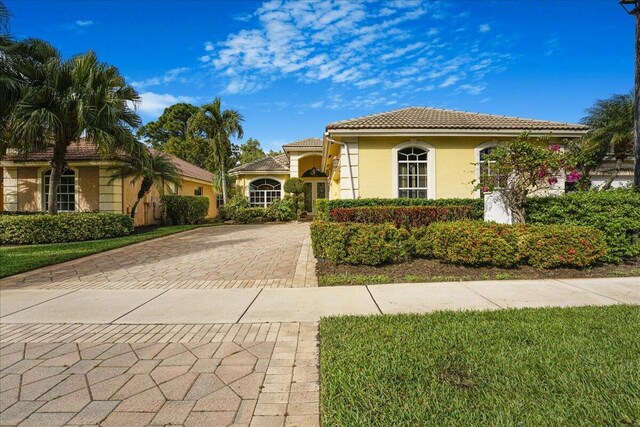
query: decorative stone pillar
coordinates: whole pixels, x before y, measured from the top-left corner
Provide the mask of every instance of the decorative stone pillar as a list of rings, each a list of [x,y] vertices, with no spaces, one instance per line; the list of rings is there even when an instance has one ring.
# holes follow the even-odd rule
[[[484,193],[484,221],[489,222],[494,222],[502,224],[512,224],[513,222],[512,214],[506,205],[500,193],[498,192]]]
[[[345,145],[341,146],[340,159],[340,199],[350,199],[359,198],[359,163],[358,142],[351,142],[345,141]]]
[[[16,167],[3,167],[3,209],[6,211],[18,211],[18,173]]]
[[[123,213],[123,192],[122,194],[123,185],[121,179],[117,179],[110,183],[112,171],[111,171],[106,167],[101,166],[99,170],[99,208],[100,212],[117,213]]]

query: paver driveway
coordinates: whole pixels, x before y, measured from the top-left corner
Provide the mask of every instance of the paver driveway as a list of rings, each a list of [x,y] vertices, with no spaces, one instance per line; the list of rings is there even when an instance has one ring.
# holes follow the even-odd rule
[[[309,225],[305,223],[293,224],[253,225],[227,225],[202,228],[118,249],[45,268],[0,280],[0,285],[4,288],[10,287],[52,289],[137,289],[198,288],[257,288],[316,286],[314,258],[310,250]]]

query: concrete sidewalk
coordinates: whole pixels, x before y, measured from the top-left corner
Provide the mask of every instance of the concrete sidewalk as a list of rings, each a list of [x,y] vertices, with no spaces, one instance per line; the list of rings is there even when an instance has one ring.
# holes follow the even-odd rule
[[[640,304],[640,277],[625,278],[544,280],[455,282],[309,288],[273,289],[218,289],[64,290],[0,290],[0,323],[159,324],[185,324],[288,322],[303,322],[316,321],[325,316],[346,315],[366,315],[394,313],[422,313],[440,310],[491,309],[523,307],[605,305],[620,304]]]

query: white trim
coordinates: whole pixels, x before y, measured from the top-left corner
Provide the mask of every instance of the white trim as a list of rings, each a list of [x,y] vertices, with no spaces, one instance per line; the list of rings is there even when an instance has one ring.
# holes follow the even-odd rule
[[[44,212],[46,211],[45,207],[46,205],[44,183],[44,174],[48,171],[53,169],[50,165],[46,167],[42,167],[37,169],[37,176],[36,180],[37,184],[37,188],[35,196],[40,200],[39,204],[40,211]],[[67,165],[66,169],[71,169],[74,173],[74,212],[80,212],[79,207],[79,169],[76,167]],[[67,211],[59,211],[62,212],[69,212]]]
[[[264,176],[258,176],[254,177],[249,181],[245,187],[245,195],[249,200],[250,196],[250,187],[251,183],[257,180],[262,179],[270,179],[279,182],[281,185],[281,199],[284,199],[285,192],[284,190],[284,186],[285,180],[284,180],[267,175],[262,175]]]
[[[290,175],[290,169],[286,170],[278,171],[237,171],[231,172],[228,174],[234,176],[245,175],[260,175],[269,174],[286,175]]]
[[[392,147],[392,198],[399,198],[398,177],[398,152],[404,148],[417,147],[427,151],[427,199],[436,199],[436,150],[434,146],[426,142],[413,139],[408,141],[403,142]]]
[[[331,137],[350,136],[415,136],[417,137],[424,136],[511,136],[515,137],[525,132],[533,136],[547,136],[580,137],[588,131],[586,130],[582,131],[576,130],[535,130],[517,129],[499,130],[491,129],[487,130],[477,129],[448,129],[443,129],[328,129],[327,132]]]
[[[474,160],[475,174],[475,178],[479,183],[480,177],[480,155],[481,151],[487,148],[492,148],[497,147],[500,143],[500,141],[494,139],[477,145],[474,149]],[[481,191],[476,189],[475,193],[477,197],[481,197]]]

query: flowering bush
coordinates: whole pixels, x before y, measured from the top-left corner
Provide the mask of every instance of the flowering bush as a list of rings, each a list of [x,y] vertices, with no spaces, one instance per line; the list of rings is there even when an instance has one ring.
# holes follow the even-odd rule
[[[568,172],[567,181],[571,183],[581,180],[581,175],[575,168],[575,160],[568,154],[562,152],[557,144],[549,145],[548,138],[531,138],[528,133],[524,133],[515,139],[498,146],[490,153],[483,157],[482,162],[491,162],[491,175],[481,176],[479,181],[475,183],[477,189],[483,192],[498,190],[506,205],[511,211],[514,221],[520,223],[525,223],[525,205],[529,195],[549,188],[558,182],[557,175]],[[495,180],[495,176],[507,178]]]
[[[530,227],[520,240],[519,252],[529,265],[540,268],[554,268],[563,266],[578,267],[586,267],[600,261],[604,260],[607,251],[607,247],[604,240],[604,235],[601,231],[588,227],[557,225],[539,225]]]
[[[373,207],[341,208],[333,209],[329,214],[330,220],[338,222],[349,222],[379,224],[384,223],[392,223],[399,227],[410,228],[424,226],[436,221],[449,221],[465,219],[470,219],[472,212],[472,206],[466,206],[436,207],[430,206],[414,206],[412,207]]]

